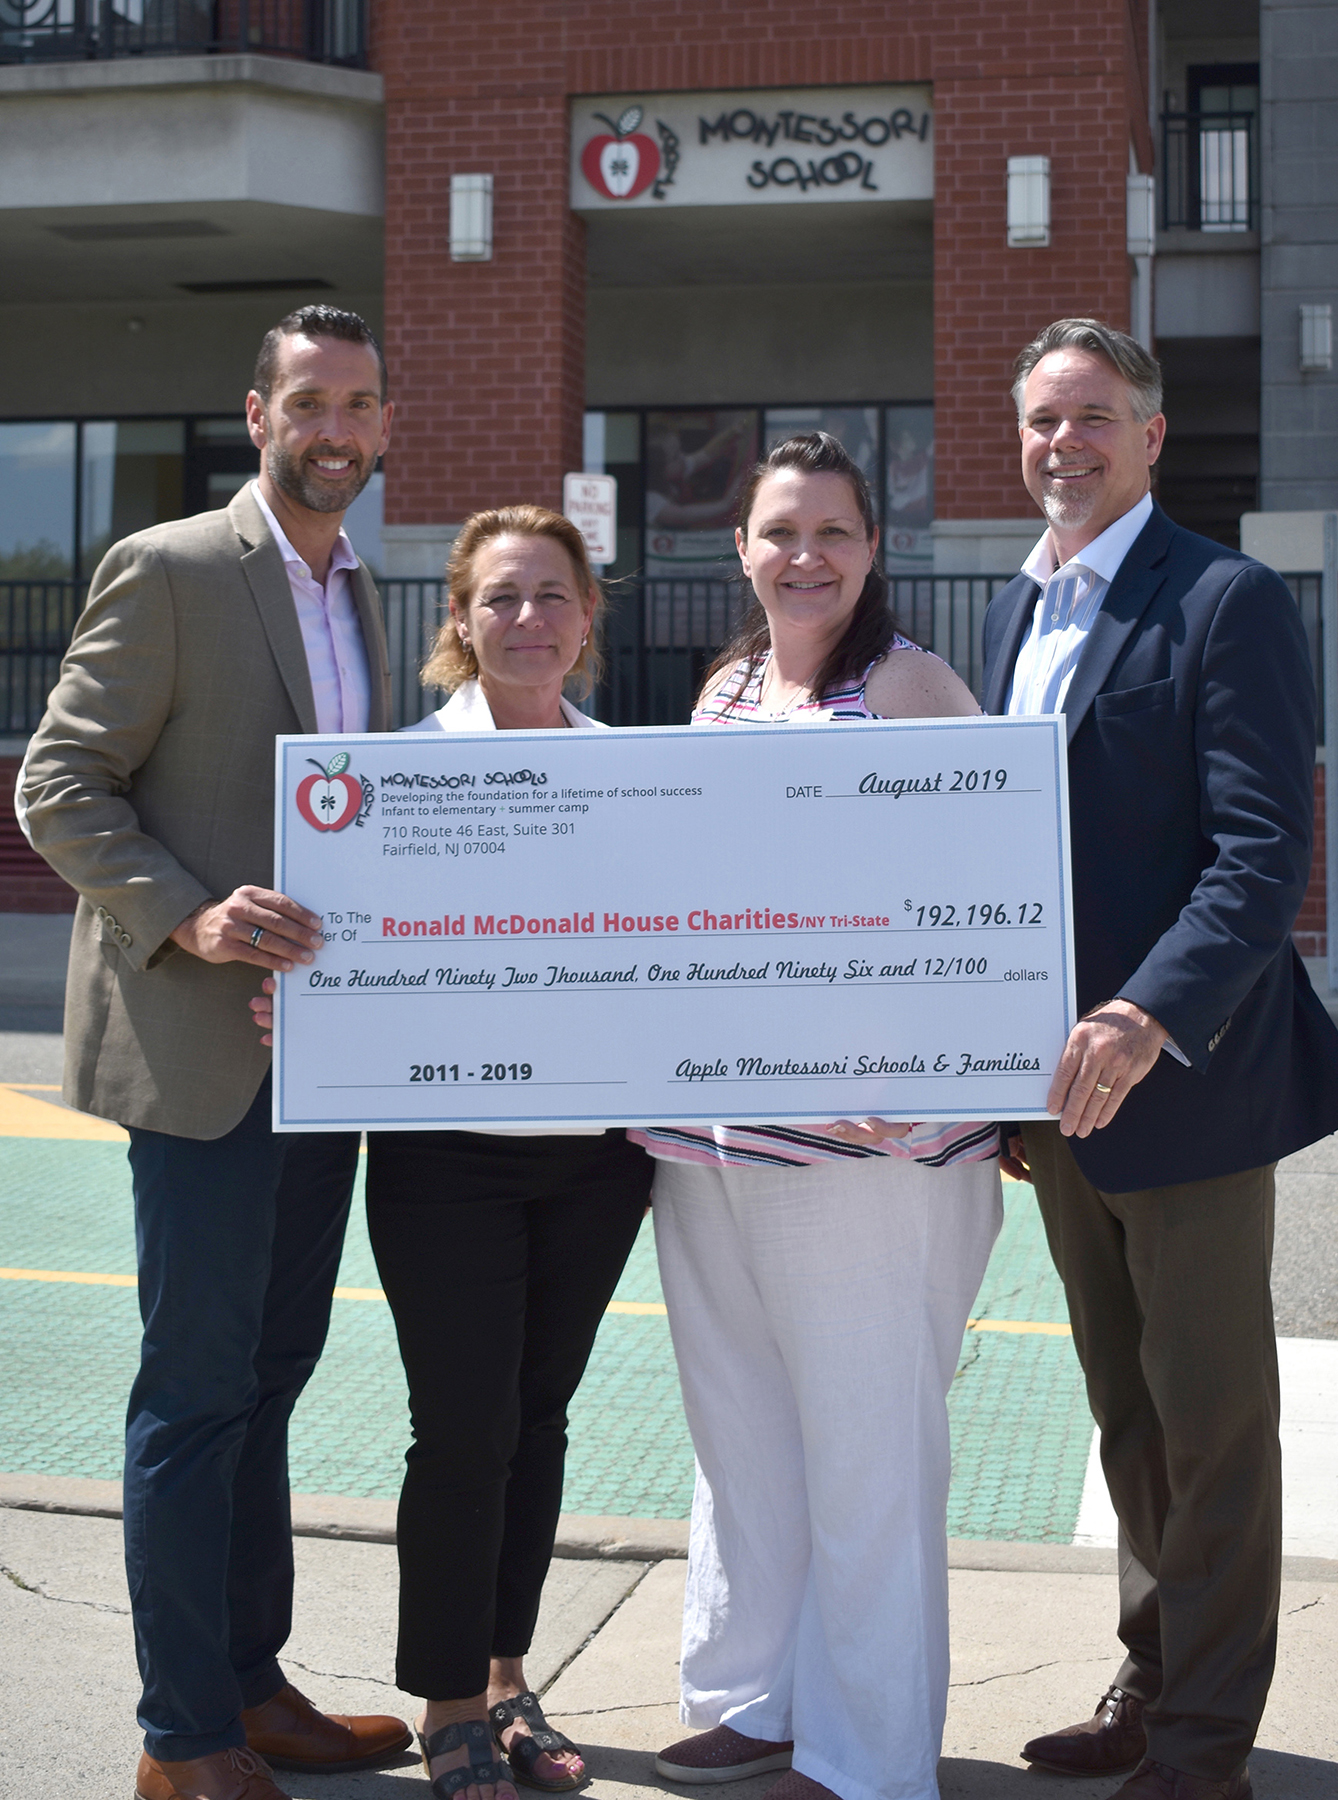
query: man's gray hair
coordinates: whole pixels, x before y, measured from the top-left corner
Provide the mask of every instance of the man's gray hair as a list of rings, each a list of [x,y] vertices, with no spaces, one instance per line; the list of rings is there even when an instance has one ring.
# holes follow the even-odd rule
[[[1093,318],[1064,318],[1050,324],[1020,352],[1014,364],[1015,376],[1012,391],[1021,424],[1023,415],[1023,392],[1028,375],[1047,354],[1066,349],[1079,349],[1102,357],[1112,365],[1129,387],[1133,418],[1144,424],[1162,409],[1163,389],[1160,365],[1134,338]]]

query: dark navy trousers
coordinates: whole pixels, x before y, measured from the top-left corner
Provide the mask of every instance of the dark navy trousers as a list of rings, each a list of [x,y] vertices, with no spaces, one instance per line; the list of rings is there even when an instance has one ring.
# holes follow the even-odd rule
[[[139,1716],[149,1754],[168,1761],[195,1758],[245,1743],[239,1712],[268,1700],[285,1682],[276,1657],[290,1631],[293,1573],[286,1432],[291,1412],[323,1349],[358,1158],[358,1134],[273,1134],[270,1125],[271,1096],[268,1076],[244,1120],[221,1139],[202,1141],[136,1128],[130,1131],[143,1337],[141,1363],[128,1406],[124,1498],[126,1561],[143,1693]]]

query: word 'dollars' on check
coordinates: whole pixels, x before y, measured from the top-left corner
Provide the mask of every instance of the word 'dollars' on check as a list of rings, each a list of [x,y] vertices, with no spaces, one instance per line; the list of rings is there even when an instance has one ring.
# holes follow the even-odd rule
[[[325,944],[315,963],[281,978],[276,1013],[276,1129],[524,1127],[821,1120],[858,1113],[913,1120],[1044,1116],[1045,1093],[1074,1016],[1063,720],[983,718],[727,730],[710,728],[280,739],[277,749],[276,866],[280,889],[323,916]]]

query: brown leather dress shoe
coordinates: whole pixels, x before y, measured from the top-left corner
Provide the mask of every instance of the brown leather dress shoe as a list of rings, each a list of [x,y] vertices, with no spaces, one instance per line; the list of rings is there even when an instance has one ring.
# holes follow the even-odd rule
[[[354,1771],[382,1766],[411,1744],[409,1725],[397,1717],[381,1715],[354,1716],[324,1715],[291,1684],[286,1684],[269,1701],[241,1713],[249,1749],[275,1767],[305,1773]]]
[[[1228,1778],[1218,1781],[1192,1776],[1148,1758],[1139,1764],[1134,1774],[1118,1791],[1113,1800],[1252,1800],[1252,1786],[1247,1765],[1243,1765]]]
[[[237,1748],[221,1751],[196,1760],[160,1761],[145,1753],[141,1756],[136,1781],[136,1800],[288,1800],[275,1784],[264,1761],[249,1750]]]
[[[1114,1685],[1103,1696],[1091,1719],[1057,1732],[1032,1739],[1021,1749],[1022,1760],[1058,1773],[1074,1775],[1096,1775],[1111,1774],[1135,1767],[1146,1754],[1147,1744],[1143,1722],[1144,1702]]]

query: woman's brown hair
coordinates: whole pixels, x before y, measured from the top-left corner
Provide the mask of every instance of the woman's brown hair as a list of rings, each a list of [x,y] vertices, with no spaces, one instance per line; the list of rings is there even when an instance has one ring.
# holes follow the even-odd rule
[[[850,482],[868,541],[873,542],[877,529],[876,511],[866,476],[843,446],[833,435],[821,431],[796,435],[781,442],[754,466],[741,494],[737,522],[746,540],[749,519],[760,487],[769,476],[783,470],[839,474]],[[815,699],[840,682],[862,675],[889,647],[898,627],[888,604],[888,581],[877,560],[873,561],[845,632],[817,672],[810,691]],[[770,645],[770,628],[763,607],[745,581],[745,591],[751,600],[731,635],[706,672],[703,693],[718,676],[740,662],[747,664],[734,696],[741,693]]]
[[[580,698],[591,692],[603,669],[598,647],[598,632],[604,597],[590,564],[585,542],[578,528],[564,516],[535,504],[519,504],[476,512],[465,521],[452,546],[445,573],[449,604],[454,610],[441,625],[421,677],[424,685],[454,690],[480,673],[473,647],[461,642],[454,616],[464,617],[475,592],[474,566],[479,550],[493,539],[506,536],[551,538],[566,550],[582,593],[593,596],[594,604],[587,640],[564,683]]]

